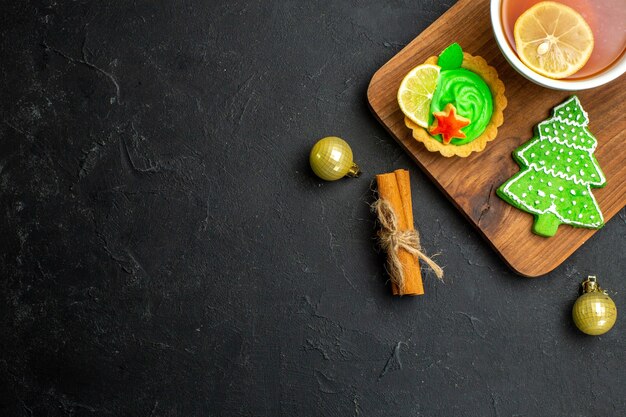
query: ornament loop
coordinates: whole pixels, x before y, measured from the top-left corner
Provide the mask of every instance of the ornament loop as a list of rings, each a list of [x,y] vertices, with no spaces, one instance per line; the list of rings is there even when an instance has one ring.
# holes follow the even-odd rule
[[[352,163],[352,164],[346,175],[346,176],[351,177],[359,177],[361,174],[361,170],[359,166],[355,163]]]
[[[583,281],[581,285],[583,289],[583,293],[598,292],[602,293],[603,294],[608,294],[606,290],[604,290],[598,285],[596,276],[591,275],[584,281]]]
[[[597,279],[596,276],[594,276],[590,275],[585,281],[583,281],[581,285],[583,290],[583,293],[588,293],[592,292],[601,291],[601,290],[597,283]]]

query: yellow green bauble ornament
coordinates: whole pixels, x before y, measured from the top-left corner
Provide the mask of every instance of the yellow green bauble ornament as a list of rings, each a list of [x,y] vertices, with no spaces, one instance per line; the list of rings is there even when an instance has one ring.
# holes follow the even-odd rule
[[[320,140],[312,147],[310,155],[310,164],[313,171],[319,178],[329,181],[334,181],[347,176],[355,177],[360,175],[360,168],[354,163],[352,150],[346,141],[338,137],[330,136]]]
[[[584,333],[590,335],[601,335],[609,331],[616,322],[617,314],[616,306],[612,299],[607,295],[606,291],[602,290],[597,283],[595,276],[589,276],[582,284],[583,293],[576,301],[573,307],[572,314],[576,327]]]

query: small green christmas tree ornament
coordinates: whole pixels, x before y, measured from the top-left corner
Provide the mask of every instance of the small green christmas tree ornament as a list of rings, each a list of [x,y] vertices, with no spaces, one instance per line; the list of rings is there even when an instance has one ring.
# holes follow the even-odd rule
[[[555,235],[560,224],[567,224],[572,226],[598,229],[604,225],[602,213],[590,189],[606,186],[606,179],[596,159],[593,154],[597,146],[597,141],[587,128],[589,120],[577,97],[573,96],[566,101],[553,109],[552,117],[540,123],[536,129],[535,137],[514,151],[512,156],[520,166],[520,171],[497,189],[497,194],[508,203],[535,216],[535,220],[532,231],[541,236],[550,237]]]

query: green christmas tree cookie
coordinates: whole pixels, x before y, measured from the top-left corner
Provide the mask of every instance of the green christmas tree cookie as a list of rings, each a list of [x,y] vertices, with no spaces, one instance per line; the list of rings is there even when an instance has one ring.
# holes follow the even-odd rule
[[[508,203],[535,216],[535,222],[532,229],[534,233],[546,237],[554,236],[562,223],[577,227],[600,228],[604,223],[601,211],[590,189],[606,186],[606,179],[593,153],[598,143],[587,128],[589,120],[576,95],[572,97],[553,109],[552,117],[540,123],[537,127],[535,137],[513,152],[513,156],[522,169],[497,189],[497,194]]]

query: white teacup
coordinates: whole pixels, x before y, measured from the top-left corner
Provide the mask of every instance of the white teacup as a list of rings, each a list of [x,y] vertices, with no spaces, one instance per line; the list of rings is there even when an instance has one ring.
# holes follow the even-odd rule
[[[515,52],[508,43],[501,20],[502,6],[502,0],[491,0],[490,8],[491,20],[496,41],[505,58],[513,67],[516,71],[529,80],[541,86],[557,90],[574,91],[589,89],[597,87],[608,83],[617,78],[626,72],[626,54],[622,54],[621,58],[601,72],[583,79],[564,79],[558,80],[549,78],[541,75],[528,68],[519,58]]]

